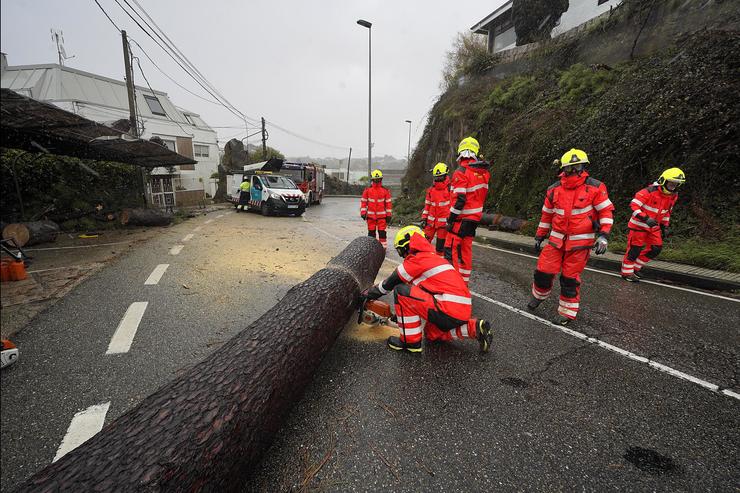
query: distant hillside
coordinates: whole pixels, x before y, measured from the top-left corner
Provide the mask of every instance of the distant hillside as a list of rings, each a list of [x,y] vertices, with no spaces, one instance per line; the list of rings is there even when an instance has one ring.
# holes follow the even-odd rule
[[[306,156],[292,157],[286,158],[290,161],[313,162],[324,165],[328,169],[346,169],[347,163],[347,158],[342,159],[338,158],[318,158]],[[406,159],[399,159],[389,155],[379,157],[373,157],[373,167],[376,166],[382,170],[404,170],[408,167]],[[361,171],[367,169],[367,157],[353,157],[350,169],[354,171]]]

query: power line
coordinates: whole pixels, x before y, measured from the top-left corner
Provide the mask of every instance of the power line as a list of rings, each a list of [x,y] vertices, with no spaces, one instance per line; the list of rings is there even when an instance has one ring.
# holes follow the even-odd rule
[[[156,95],[149,82],[140,64],[140,59],[137,57],[133,57],[134,60],[136,60],[137,65],[142,76],[146,82],[153,96],[159,101],[159,99]],[[195,135],[185,130],[180,123],[175,120],[169,115],[164,107],[160,101],[160,106],[162,106],[162,109],[165,114],[165,116],[178,125],[179,128],[187,135],[192,137]]]
[[[105,10],[100,4],[98,0],[94,0],[94,1],[111,23],[116,29],[116,30],[120,32],[121,30],[111,18]]]
[[[280,126],[271,121],[265,120],[267,124],[279,130],[292,136],[315,144],[331,148],[338,150],[348,150],[349,146],[344,147],[326,143],[307,137],[301,135]]]

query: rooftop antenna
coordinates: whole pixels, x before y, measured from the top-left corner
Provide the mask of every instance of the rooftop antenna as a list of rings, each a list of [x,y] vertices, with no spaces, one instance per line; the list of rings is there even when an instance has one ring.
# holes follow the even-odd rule
[[[63,34],[62,30],[58,30],[50,29],[52,39],[56,44],[58,55],[59,65],[64,66],[64,61],[70,59],[75,58],[76,55],[68,56],[67,55],[63,45],[64,41]]]

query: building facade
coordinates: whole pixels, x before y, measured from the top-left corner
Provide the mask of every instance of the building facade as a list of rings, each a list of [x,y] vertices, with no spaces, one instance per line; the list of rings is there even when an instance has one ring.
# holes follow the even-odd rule
[[[186,165],[170,168],[156,168],[152,171],[149,182],[149,197],[153,204],[162,207],[197,205],[204,202],[207,197],[215,195],[215,183],[209,177],[218,170],[219,156],[216,133],[195,113],[175,106],[166,93],[137,86],[135,90],[139,136],[144,139],[159,137],[169,149],[196,160],[197,165]],[[3,64],[0,80],[0,86],[40,101],[47,102],[91,120],[115,126],[129,120],[128,94],[125,82],[55,64],[12,66]]]

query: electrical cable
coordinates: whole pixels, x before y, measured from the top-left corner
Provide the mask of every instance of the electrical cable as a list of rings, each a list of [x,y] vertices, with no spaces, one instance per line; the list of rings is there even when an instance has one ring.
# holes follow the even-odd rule
[[[148,80],[140,64],[140,59],[137,57],[133,57],[133,60],[136,60],[137,65],[142,76],[146,82],[152,94],[157,100],[159,103],[159,98],[157,97]],[[162,109],[168,119],[177,124],[180,129],[187,135],[189,135],[192,139],[194,136],[194,134],[189,132],[184,128],[183,128],[181,124],[175,120],[169,115],[164,107],[160,101],[160,106],[162,106]]]
[[[108,19],[113,25],[120,34],[121,30],[112,19],[98,1],[99,0],[93,0]]]
[[[278,125],[271,121],[265,120],[266,124],[268,124],[275,128],[284,132],[292,136],[315,144],[331,148],[338,150],[342,150],[346,151],[350,146],[338,146],[331,144],[326,143],[307,137],[303,136]]]

